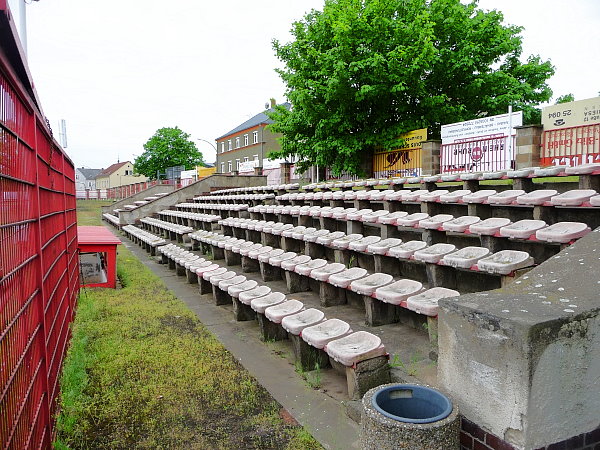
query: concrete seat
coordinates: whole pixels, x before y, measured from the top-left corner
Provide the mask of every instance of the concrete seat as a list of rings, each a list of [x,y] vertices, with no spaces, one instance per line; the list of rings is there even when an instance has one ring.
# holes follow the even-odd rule
[[[198,277],[200,277],[204,278],[203,276],[205,272],[216,270],[222,268],[218,265],[213,263],[212,264],[206,265],[202,265],[196,268],[195,273],[196,273]]]
[[[300,312],[284,317],[281,322],[282,327],[289,333],[297,336],[301,334],[304,329],[311,326],[319,324],[325,320],[325,314],[321,311],[315,308],[310,308]]]
[[[246,256],[257,261],[260,254],[267,253],[271,252],[274,249],[270,246],[262,246],[261,244],[261,247],[249,251],[247,255],[243,255]]]
[[[337,191],[332,193],[332,199],[335,200],[343,200],[344,196],[344,191]]]
[[[409,241],[397,246],[390,248],[388,252],[388,256],[399,258],[408,259],[417,251],[426,248],[428,244],[424,243],[426,242],[413,240],[414,241]]]
[[[238,298],[240,302],[246,305],[250,305],[253,300],[267,295],[271,292],[271,288],[267,286],[263,285],[264,286],[258,286],[252,289],[240,292]]]
[[[301,312],[304,308],[303,303],[298,300],[293,299],[285,301],[274,306],[271,306],[265,309],[264,312],[265,317],[273,323],[280,324],[283,319],[288,316]]]
[[[292,234],[292,238],[298,240],[303,240],[304,236],[315,233],[317,229],[313,227],[307,227],[302,230],[298,231],[294,231]]]
[[[538,189],[531,192],[524,194],[520,196],[516,199],[517,204],[532,205],[540,205],[546,202],[550,201],[553,196],[557,195],[557,191],[553,189]]]
[[[321,191],[313,193],[313,200],[321,200],[325,197],[323,196],[327,193],[325,193]]]
[[[374,243],[367,246],[367,252],[370,253],[380,255],[386,255],[390,248],[391,248],[402,244],[402,240],[397,238],[387,238]]]
[[[470,226],[477,223],[481,221],[481,218],[477,216],[461,216],[448,221],[447,221],[442,224],[442,229],[446,231],[457,232],[463,232],[467,230]]]
[[[484,172],[482,176],[483,181],[484,180],[495,180],[500,179],[506,175],[506,171],[493,171],[489,172]]]
[[[444,223],[454,219],[454,216],[447,214],[439,214],[426,218],[418,222],[418,228],[431,229],[438,229]]]
[[[367,270],[363,268],[353,267],[354,268],[347,269],[339,273],[333,274],[329,277],[328,282],[332,285],[341,288],[346,288],[354,281],[364,277],[367,275]]]
[[[361,361],[377,357],[386,355],[386,350],[379,337],[365,331],[359,331],[335,340],[331,341],[325,346],[325,350],[328,355],[336,361],[345,366],[349,367]]]
[[[319,217],[321,209],[323,209],[319,206],[311,206],[308,212],[308,215],[312,217]]]
[[[272,233],[273,235],[277,235],[281,236],[283,231],[292,229],[295,227],[291,224],[282,224],[282,226],[276,227],[273,228]]]
[[[590,198],[597,194],[596,190],[586,189],[577,189],[573,190],[570,190],[561,194],[553,196],[550,200],[551,203],[556,206],[578,206],[585,202],[589,201]]]
[[[407,180],[407,184],[418,184],[422,182],[423,180],[424,179],[420,176],[415,176],[413,177],[408,177]]]
[[[460,178],[460,174],[442,174],[441,177],[442,182],[451,182],[458,181]]]
[[[351,250],[364,252],[367,248],[370,245],[380,241],[382,237],[376,236],[368,236],[361,239],[352,241],[349,243],[348,248]]]
[[[506,175],[507,177],[512,179],[517,178],[525,178],[529,177],[533,175],[535,170],[539,168],[540,167],[527,167],[529,168],[524,168],[513,170],[509,170]]]
[[[428,190],[423,190],[419,190],[409,191],[403,192],[403,194],[398,200],[405,202],[413,202],[418,201],[418,200],[420,196],[429,192]]]
[[[413,255],[414,259],[425,262],[430,263],[437,263],[446,255],[455,251],[456,250],[456,246],[452,244],[438,243],[431,246],[421,250],[416,251]]]
[[[504,250],[481,259],[476,263],[479,270],[488,272],[490,273],[507,275],[516,270],[533,265],[534,260],[526,251]]]
[[[435,287],[408,298],[406,304],[407,309],[411,310],[417,313],[433,317],[438,315],[438,301],[443,298],[458,297],[460,293],[454,290],[441,287]]]
[[[334,211],[331,217],[337,220],[344,220],[347,218],[347,214],[352,213],[357,211],[357,209],[355,208],[346,208],[340,211]]]
[[[288,238],[292,238],[294,233],[301,233],[305,231],[307,227],[303,226],[298,226],[290,229],[283,230],[281,235],[284,237]]]
[[[236,243],[235,242],[232,246],[232,252],[247,256],[247,255],[251,248],[258,248],[253,246],[263,245],[259,244],[256,244],[250,241],[245,241],[238,244]]]
[[[569,167],[565,165],[558,165],[556,166],[538,168],[534,170],[534,175],[537,177],[549,177],[558,175],[563,172]]]
[[[406,183],[407,179],[406,177],[394,177],[390,180],[390,184],[395,185],[402,185]]]
[[[383,302],[396,305],[399,305],[409,297],[423,291],[423,284],[417,281],[408,279],[402,279],[400,280],[379,288],[375,290],[374,297]]]
[[[489,218],[484,220],[471,225],[470,225],[468,229],[470,233],[481,235],[493,235],[499,232],[501,228],[510,225],[512,222],[507,218]]]
[[[315,193],[305,193],[303,199],[306,200],[313,200],[314,198]],[[321,196],[322,198],[322,193]]]
[[[318,349],[322,349],[330,342],[336,339],[342,338],[352,332],[349,324],[341,320],[335,318],[326,320],[314,325],[304,328],[301,333],[301,336],[304,341],[310,345]]]
[[[440,196],[448,194],[450,192],[447,190],[441,189],[439,190],[429,191],[420,195],[418,198],[419,201],[424,202],[435,202],[439,200]]]
[[[335,207],[322,212],[321,215],[321,217],[332,217],[335,212],[340,212],[344,210],[346,208],[342,207]]]
[[[468,173],[464,173],[460,174],[460,180],[465,181],[469,181],[478,180],[482,177],[483,173],[481,172],[472,172]]]
[[[310,277],[318,281],[327,281],[331,275],[337,273],[341,272],[346,269],[346,265],[339,263],[331,263],[333,264],[328,264],[322,267],[314,269],[310,272]]]
[[[594,207],[600,206],[600,195],[597,195],[590,198],[589,202],[591,206],[596,206]]]
[[[229,271],[224,267],[219,267],[219,268],[212,270],[203,272],[202,274],[202,278],[207,281],[210,282],[211,278],[217,276],[224,274]]]
[[[349,190],[344,192],[344,200],[353,200],[357,198],[357,193],[358,191]]]
[[[423,181],[426,183],[437,183],[441,181],[441,177],[440,174],[435,174],[437,175],[425,176],[423,177]]]
[[[322,200],[325,201],[331,200],[333,197],[333,192],[331,191],[321,192],[322,196]],[[315,197],[315,200],[319,199]]]
[[[323,229],[322,230],[318,230],[313,233],[309,234],[304,234],[303,239],[306,242],[316,242],[319,237],[326,236],[331,233],[330,232],[330,231]]]
[[[197,258],[199,259],[185,261],[183,265],[186,269],[190,269],[190,271],[192,267],[199,267],[200,265],[208,262],[210,264],[211,262],[203,258]]]
[[[323,206],[316,212],[313,214],[311,211],[311,216],[316,217],[320,217],[323,212],[328,212],[332,210],[333,208],[330,206]]]
[[[374,190],[369,192],[371,192],[371,195],[369,196],[369,200],[374,201],[380,201],[384,200],[386,195],[396,192],[392,190]]]
[[[405,192],[401,190],[397,191],[392,191],[384,196],[384,200],[389,201],[395,201],[400,200],[400,199]]]
[[[398,212],[394,212],[378,217],[377,222],[381,224],[392,225],[396,225],[397,223],[396,222],[398,218],[402,218],[407,216],[408,214],[407,212],[403,211],[396,211]]]
[[[270,258],[275,257],[282,255],[282,254],[286,252],[282,249],[274,249],[269,252],[261,253],[258,255],[258,259],[260,262],[267,263],[269,262]]]
[[[541,229],[536,232],[536,239],[548,242],[567,243],[575,239],[581,238],[591,231],[591,228],[587,226],[587,224],[579,222],[559,222],[542,229]]]
[[[517,198],[525,193],[525,191],[517,189],[515,190],[508,190],[500,192],[494,195],[490,195],[487,199],[488,204],[498,204],[505,205],[513,203]]]
[[[238,222],[239,226],[239,228],[251,230],[256,230],[257,226],[261,225],[260,226],[260,230],[268,222],[264,221],[261,221],[249,219],[249,220],[240,221]]]
[[[441,260],[441,264],[448,266],[459,268],[469,269],[481,259],[489,255],[490,254],[490,250],[484,247],[468,246],[457,251],[446,255]]]
[[[264,296],[253,299],[250,304],[251,308],[258,313],[263,314],[267,308],[280,304],[286,300],[286,295],[280,292],[272,292]]]
[[[518,239],[528,239],[533,235],[539,230],[543,228],[547,227],[546,222],[541,220],[533,220],[525,219],[516,222],[512,224],[500,228],[499,232],[501,236],[513,238]]]
[[[237,275],[233,277],[226,279],[222,279],[218,284],[218,288],[224,292],[228,292],[229,287],[236,285],[240,285],[240,284],[245,282],[247,279],[245,276],[241,275]]]
[[[471,194],[471,190],[456,190],[439,196],[439,201],[442,203],[456,203],[463,199],[465,196]]]
[[[309,276],[313,269],[317,269],[323,267],[328,264],[326,260],[322,259],[314,259],[305,263],[296,265],[294,269],[294,272],[300,275]]]
[[[237,239],[231,236],[227,236],[222,239],[218,240],[217,243],[216,243],[219,248],[225,248],[226,243],[227,243],[233,240],[237,240]]]
[[[389,215],[389,211],[385,210],[378,210],[368,214],[364,214],[361,219],[363,222],[370,223],[376,223],[380,220],[379,219],[384,217],[387,215]]]
[[[282,260],[281,262],[281,266],[280,266],[283,270],[290,271],[294,271],[296,266],[300,264],[304,264],[310,261],[311,257],[307,255],[299,255],[289,260]]]
[[[351,242],[359,240],[363,238],[363,234],[350,234],[336,239],[331,242],[331,247],[338,249],[347,249],[349,245]]]
[[[497,194],[497,191],[489,189],[488,190],[480,190],[466,195],[461,199],[465,203],[471,203],[478,204],[482,203],[487,200],[489,196]]]
[[[232,251],[233,247],[247,241],[242,239],[234,238],[224,243],[224,247],[223,248],[228,251]]]
[[[299,216],[309,216],[312,207],[310,206],[302,206],[299,211]]]
[[[330,246],[332,241],[341,237],[345,236],[345,233],[340,231],[335,231],[337,232],[332,232],[327,235],[318,237],[316,242],[323,245]]]
[[[411,227],[417,224],[421,221],[429,217],[429,213],[413,213],[400,218],[395,219],[398,226],[402,226]]]
[[[374,211],[371,209],[363,209],[356,211],[347,213],[346,216],[346,220],[351,221],[360,221],[363,215],[372,213]]]
[[[575,166],[565,168],[565,173],[569,175],[587,175],[596,172],[600,171],[600,163],[591,163],[589,164],[583,164]]]
[[[257,223],[255,227],[255,230],[260,232],[264,230],[265,226],[267,228],[272,228],[272,226],[276,223],[272,221],[267,221],[269,222],[260,223],[262,222]]]
[[[235,298],[238,298],[241,292],[248,291],[256,288],[258,285],[257,281],[253,280],[247,280],[237,284],[232,285],[227,288],[228,294]]]
[[[293,258],[297,257],[297,253],[293,252],[286,252],[275,256],[271,256],[268,261],[268,263],[272,266],[277,267],[281,267],[281,263],[284,261],[293,259]]]
[[[370,200],[371,195],[373,191],[369,190],[361,190],[357,192],[356,199],[359,200]]]
[[[208,280],[212,285],[214,285],[218,286],[221,281],[232,279],[237,276],[236,272],[230,271],[226,271],[226,272],[219,274],[212,275],[210,271],[209,273]],[[212,271],[215,272],[217,271]]]
[[[387,274],[383,273],[376,273],[365,277],[351,282],[350,285],[350,289],[355,292],[362,295],[370,295],[374,293],[376,289],[391,283],[393,279],[392,275]]]
[[[249,247],[243,246],[240,249],[240,255],[245,256],[249,256],[252,251],[254,255],[256,251],[257,251],[264,247],[262,244],[253,244]],[[268,251],[273,250],[270,246]],[[255,259],[259,256],[257,255],[252,259]]]

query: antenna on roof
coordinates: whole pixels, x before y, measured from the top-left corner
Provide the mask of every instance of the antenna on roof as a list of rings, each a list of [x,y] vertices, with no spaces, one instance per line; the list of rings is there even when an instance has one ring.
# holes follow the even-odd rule
[[[269,109],[269,103],[265,103],[265,109]]]

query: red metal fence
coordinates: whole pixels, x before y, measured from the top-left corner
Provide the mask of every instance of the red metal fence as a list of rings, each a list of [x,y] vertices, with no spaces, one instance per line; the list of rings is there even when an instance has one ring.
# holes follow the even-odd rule
[[[158,184],[165,185],[175,184],[177,189],[181,187],[181,183],[174,183],[170,180],[161,180],[160,182],[155,180],[155,181],[142,182],[133,184],[120,186],[106,189],[106,198],[111,199],[121,199],[126,198],[133,195],[145,190]]]
[[[0,447],[4,449],[50,447],[58,389],[58,379],[69,336],[69,324],[72,319],[79,285],[75,201],[75,172],[73,164],[54,140],[32,96],[33,89],[15,38],[15,33],[5,3],[0,1],[0,29],[2,33],[0,44]]]
[[[573,166],[582,164],[595,163],[600,162],[600,124],[589,125],[545,131],[543,132],[541,156],[541,165],[545,166],[554,165],[562,165]]]
[[[440,171],[443,173],[455,173],[485,171],[497,171],[514,169],[515,163],[515,137],[499,136],[490,138],[466,140],[450,144],[441,145],[440,156]]]

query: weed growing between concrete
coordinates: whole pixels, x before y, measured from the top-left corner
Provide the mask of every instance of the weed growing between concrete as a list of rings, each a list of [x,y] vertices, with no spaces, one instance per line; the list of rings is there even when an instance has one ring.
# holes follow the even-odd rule
[[[322,385],[322,374],[320,365],[316,362],[313,370],[305,370],[299,360],[295,362],[295,371],[301,376],[308,386],[314,389],[319,389]]]
[[[389,363],[390,367],[395,368],[399,368],[409,375],[413,377],[417,375],[418,371],[418,362],[422,359],[418,353],[411,355],[408,363],[403,362],[399,355],[395,354],[393,356]]]

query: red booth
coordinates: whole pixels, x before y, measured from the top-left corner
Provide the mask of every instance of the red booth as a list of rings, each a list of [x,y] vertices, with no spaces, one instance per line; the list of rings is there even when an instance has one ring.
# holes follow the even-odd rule
[[[116,262],[117,246],[122,242],[107,229],[102,226],[78,226],[78,247],[80,259],[80,264],[81,286],[94,287],[101,287],[116,288]]]

